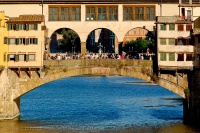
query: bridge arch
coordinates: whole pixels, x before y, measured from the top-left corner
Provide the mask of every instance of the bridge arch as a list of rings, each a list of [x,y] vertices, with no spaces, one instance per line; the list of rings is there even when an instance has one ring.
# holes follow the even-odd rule
[[[44,65],[47,66],[42,69],[42,76],[39,75],[39,71],[37,68],[30,71],[29,72],[25,69],[20,72],[20,78],[15,69],[8,69],[7,71],[3,71],[2,75],[7,76],[5,75],[9,75],[9,78],[6,78],[2,81],[6,82],[11,83],[12,86],[5,86],[7,91],[2,93],[5,94],[9,102],[6,102],[7,105],[6,107],[3,108],[3,112],[7,115],[5,118],[12,119],[18,116],[20,112],[20,97],[30,91],[42,85],[55,80],[62,78],[73,76],[86,74],[115,75],[119,75],[133,77],[148,81],[149,82],[155,81],[155,77],[152,77],[152,60],[129,60],[131,59],[124,60],[102,59],[86,59],[82,60],[44,60]],[[183,97],[184,97],[184,93],[183,89],[179,87],[176,83],[171,83],[165,80],[158,79],[156,83],[161,86]],[[7,110],[7,106],[13,107]],[[9,81],[4,81],[7,80]]]

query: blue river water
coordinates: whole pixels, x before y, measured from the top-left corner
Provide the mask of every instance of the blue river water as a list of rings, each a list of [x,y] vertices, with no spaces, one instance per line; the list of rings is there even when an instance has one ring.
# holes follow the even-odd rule
[[[20,121],[32,123],[37,123],[36,128],[50,128],[55,127],[58,129],[69,129],[82,130],[80,129],[93,130],[118,129],[136,127],[154,127],[171,126],[183,123],[183,111],[182,98],[176,94],[166,89],[151,83],[146,83],[142,80],[130,77],[118,76],[95,76],[81,75],[57,80],[41,86],[22,96],[20,106]]]

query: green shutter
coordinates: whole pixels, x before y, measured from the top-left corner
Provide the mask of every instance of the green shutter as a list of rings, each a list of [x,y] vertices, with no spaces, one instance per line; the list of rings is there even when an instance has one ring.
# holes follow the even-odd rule
[[[10,38],[8,38],[8,46],[10,43]]]
[[[169,61],[175,61],[175,53],[169,53]]]
[[[35,43],[37,46],[38,42],[38,38],[35,38]]]
[[[166,61],[166,53],[160,53],[160,61]]]
[[[11,25],[10,24],[6,24],[8,25],[7,29],[10,30],[11,29]]]
[[[34,24],[34,30],[38,30],[38,24]]]
[[[18,46],[19,42],[19,38],[16,38],[16,43]]]

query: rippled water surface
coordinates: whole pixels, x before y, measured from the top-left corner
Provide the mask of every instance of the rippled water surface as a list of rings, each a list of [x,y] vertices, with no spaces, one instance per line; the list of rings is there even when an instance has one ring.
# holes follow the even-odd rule
[[[44,129],[56,131],[76,131],[80,132],[84,131],[88,132],[89,131],[95,132],[102,131],[113,131],[130,132],[134,131],[139,132],[159,132],[157,131],[165,132],[169,131],[168,127],[176,127],[173,131],[178,127],[181,129],[187,129],[187,127],[183,125],[183,111],[182,98],[179,96],[159,86],[148,83],[141,83],[145,81],[129,77],[119,76],[86,76],[82,75],[82,76],[71,77],[58,80],[39,87],[21,97],[21,113],[20,120],[21,124],[26,124],[25,128],[40,129]],[[161,128],[164,127],[164,130]]]

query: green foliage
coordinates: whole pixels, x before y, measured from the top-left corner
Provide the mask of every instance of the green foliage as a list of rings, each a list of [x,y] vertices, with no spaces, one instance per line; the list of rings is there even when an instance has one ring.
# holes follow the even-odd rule
[[[71,51],[72,47],[74,47],[78,48],[79,45],[77,44],[80,44],[79,36],[72,30],[70,30],[62,29],[62,36],[63,38],[59,40],[58,40],[60,48],[65,51]]]
[[[146,39],[140,38],[137,39],[126,43],[124,47],[121,49],[126,52],[131,51],[137,51],[137,53],[140,52],[146,52],[147,48],[148,48],[153,52],[155,52],[155,41],[150,39],[149,37],[144,38]]]
[[[186,95],[190,94],[190,90],[191,89],[188,88],[184,89],[185,96]]]

